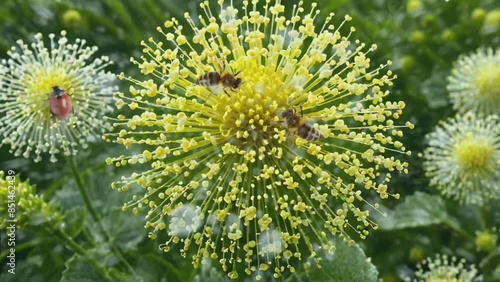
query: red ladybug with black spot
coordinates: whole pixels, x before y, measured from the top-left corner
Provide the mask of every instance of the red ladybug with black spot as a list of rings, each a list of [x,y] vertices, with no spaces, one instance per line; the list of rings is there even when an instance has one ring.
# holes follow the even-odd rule
[[[73,111],[72,103],[70,95],[63,89],[58,86],[54,86],[51,93],[49,98],[50,102],[50,110],[53,115],[60,119],[64,119],[68,118]]]

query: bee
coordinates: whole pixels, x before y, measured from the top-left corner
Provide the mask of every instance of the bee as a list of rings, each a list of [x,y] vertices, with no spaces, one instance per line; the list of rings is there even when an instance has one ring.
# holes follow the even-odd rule
[[[62,119],[66,119],[70,114],[74,112],[73,110],[71,98],[69,94],[63,89],[58,86],[53,86],[52,91],[49,95],[50,105],[50,110],[52,114],[58,118]]]
[[[296,135],[305,140],[314,142],[319,140],[324,137],[319,130],[307,124],[307,119],[304,118],[303,114],[302,105],[301,107],[301,112],[300,117],[297,113],[296,109],[294,108],[286,110],[280,113],[281,118],[284,118],[284,125]]]
[[[243,83],[242,79],[237,77],[240,71],[234,74],[223,72],[209,72],[204,74],[197,79],[196,84],[198,85],[207,87],[213,94],[215,92],[211,90],[216,86],[221,86],[224,90],[225,93],[229,96],[229,95],[226,89],[229,88],[233,91],[237,90],[241,85]]]

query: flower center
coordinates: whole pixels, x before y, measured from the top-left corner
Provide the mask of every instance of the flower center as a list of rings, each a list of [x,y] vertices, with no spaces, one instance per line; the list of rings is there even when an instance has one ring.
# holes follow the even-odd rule
[[[455,146],[455,155],[462,170],[467,170],[472,173],[482,173],[487,172],[488,166],[494,152],[493,150],[493,146],[482,140],[478,140],[471,135],[468,135],[460,142]]]
[[[500,99],[500,66],[491,64],[492,65],[487,65],[481,68],[478,72],[475,77],[475,83],[478,90],[478,95],[481,99],[485,100]]]
[[[292,91],[289,87],[286,87],[283,79],[283,75],[273,67],[246,63],[237,77],[242,79],[242,83],[240,87],[234,90],[226,88],[228,95],[224,94],[218,95],[219,102],[216,108],[217,113],[221,118],[221,123],[220,128],[222,136],[231,136],[235,137],[238,143],[245,143],[251,145],[266,145],[275,133],[274,128],[280,125],[279,118],[276,113],[278,109],[283,109],[287,107]]]
[[[60,86],[62,89],[66,90],[70,88],[71,79],[68,77],[67,73],[59,69],[52,69],[54,70],[40,68],[32,70],[25,75],[24,84],[25,89],[22,93],[26,93],[18,96],[18,102],[25,104],[30,112],[35,112],[41,109],[47,108],[47,111],[41,111],[49,115],[48,99],[54,85]]]

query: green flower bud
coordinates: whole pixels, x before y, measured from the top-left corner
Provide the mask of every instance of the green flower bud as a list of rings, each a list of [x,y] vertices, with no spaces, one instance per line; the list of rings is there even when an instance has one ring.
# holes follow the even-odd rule
[[[484,9],[480,8],[477,8],[473,10],[471,14],[471,20],[473,23],[482,24],[486,14],[486,12]]]
[[[435,14],[426,14],[423,18],[423,25],[427,28],[434,28],[436,27],[438,22],[437,23],[437,18]]]
[[[23,182],[10,171],[6,174],[4,171],[0,171],[0,214],[8,216],[0,218],[0,228],[3,229],[10,224],[9,219],[15,219],[18,227],[27,229],[42,225],[49,225],[56,229],[60,229],[62,222],[62,215],[52,204],[48,203],[36,193],[35,189],[27,181]]]
[[[495,234],[489,230],[485,230],[487,231],[476,232],[475,244],[478,251],[483,251],[488,252],[493,250],[496,246],[496,242],[498,238],[497,234]]]
[[[456,39],[456,35],[454,31],[448,28],[444,30],[443,30],[440,36],[442,41],[447,42],[454,42]]]
[[[496,9],[498,10],[494,10],[487,13],[484,19],[484,23],[483,25],[482,32],[486,34],[490,34],[498,32],[500,27],[500,9]]]
[[[68,9],[62,16],[62,21],[65,27],[70,28],[75,28],[82,27],[82,23],[83,19],[79,11],[72,9]]]
[[[409,0],[407,3],[407,12],[408,14],[413,16],[420,13],[423,8],[423,3],[419,0]]]
[[[403,71],[407,72],[412,70],[414,68],[415,64],[415,59],[411,56],[405,56],[401,58],[401,66],[403,70]]]
[[[411,34],[410,38],[410,42],[414,44],[423,44],[426,40],[426,36],[424,32],[420,30],[416,30]]]
[[[421,247],[417,246],[412,248],[411,248],[409,252],[409,260],[413,263],[418,263],[425,259],[425,250]]]

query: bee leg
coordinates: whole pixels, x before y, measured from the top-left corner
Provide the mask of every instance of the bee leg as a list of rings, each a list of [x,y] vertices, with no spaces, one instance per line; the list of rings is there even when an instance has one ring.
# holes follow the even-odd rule
[[[230,97],[229,93],[224,89],[224,93],[229,97]]]
[[[301,103],[300,107],[301,115],[301,117],[305,116],[303,114],[303,108]]]
[[[205,101],[209,101],[207,100],[212,96],[210,95],[214,95],[209,91],[209,94],[205,97],[204,98]]]
[[[220,60],[221,65],[222,67],[221,72],[224,72],[226,67],[226,63],[225,58],[224,60]]]

